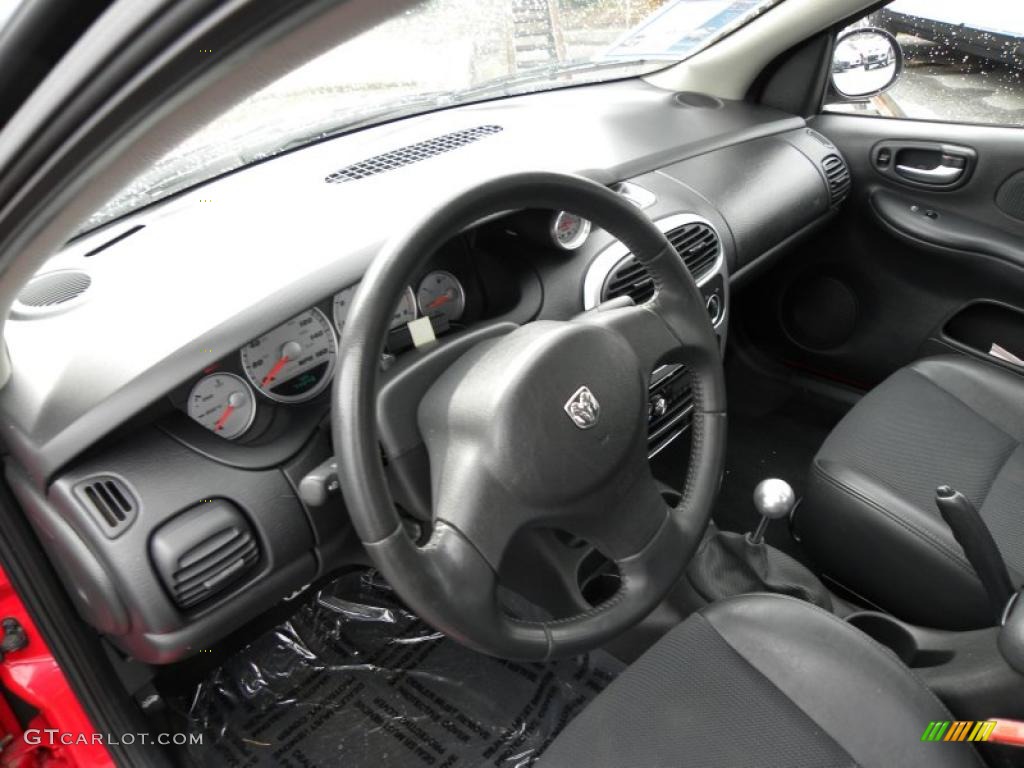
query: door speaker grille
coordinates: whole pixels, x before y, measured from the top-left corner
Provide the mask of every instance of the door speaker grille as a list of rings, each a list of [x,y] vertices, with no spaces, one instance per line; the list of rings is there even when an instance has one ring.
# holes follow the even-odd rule
[[[1019,220],[1024,220],[1024,169],[1014,173],[1005,180],[998,189],[996,196],[996,203],[999,209],[1008,215]]]

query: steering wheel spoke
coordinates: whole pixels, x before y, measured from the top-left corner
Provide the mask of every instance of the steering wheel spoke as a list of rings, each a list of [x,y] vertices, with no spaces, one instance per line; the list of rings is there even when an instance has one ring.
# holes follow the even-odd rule
[[[519,532],[537,518],[537,514],[504,487],[498,478],[466,454],[460,455],[460,448],[451,441],[427,441],[431,454],[433,511],[432,515],[436,525],[446,525],[458,531],[483,557],[496,572],[499,568],[509,545]]]
[[[641,371],[648,374],[663,363],[681,361],[684,345],[659,313],[654,301],[640,305],[604,307],[600,305],[589,312],[577,316],[576,322],[593,324],[613,331],[627,342],[637,357]]]
[[[665,524],[671,510],[656,484],[644,457],[643,461],[635,460],[630,468],[623,468],[616,480],[597,492],[573,510],[553,517],[552,525],[560,527],[592,544],[606,557],[616,562],[629,559],[642,552]]]

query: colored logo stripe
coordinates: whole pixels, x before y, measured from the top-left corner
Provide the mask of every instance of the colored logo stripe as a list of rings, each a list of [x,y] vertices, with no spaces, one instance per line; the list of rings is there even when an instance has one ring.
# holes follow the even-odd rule
[[[921,738],[922,741],[940,741],[945,734],[950,724],[948,721],[940,722],[932,721],[929,724]]]
[[[991,721],[933,721],[929,723],[921,737],[921,741],[952,741],[956,742],[969,741],[988,741],[998,722],[993,720]]]

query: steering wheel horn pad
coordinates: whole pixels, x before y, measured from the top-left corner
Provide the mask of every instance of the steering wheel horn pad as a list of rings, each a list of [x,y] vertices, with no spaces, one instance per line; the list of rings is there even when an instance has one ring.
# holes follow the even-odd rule
[[[432,459],[443,455],[452,441],[471,441],[477,463],[489,470],[508,489],[536,506],[560,504],[593,490],[624,461],[638,440],[647,438],[644,421],[645,387],[635,354],[622,337],[592,324],[541,321],[527,324],[508,335],[471,351],[445,372],[426,395],[419,408],[419,426]],[[572,412],[585,424],[581,427],[567,409],[572,398],[584,386],[590,394],[584,405],[576,405]]]
[[[508,175],[474,187],[437,208],[382,250],[357,290],[342,339],[331,419],[343,494],[353,523],[371,558],[407,604],[426,621],[465,644],[492,655],[528,660],[578,653],[600,645],[647,615],[680,577],[707,524],[724,463],[725,403],[720,353],[698,289],[667,239],[642,212],[603,186],[579,177],[541,172]],[[571,209],[620,238],[655,278],[656,297],[642,306],[604,306],[564,321],[538,320],[476,345],[446,369],[430,388],[418,407],[418,425],[430,459],[433,509],[431,537],[422,547],[408,538],[390,498],[376,442],[375,397],[379,357],[393,300],[427,257],[451,236],[488,215],[523,208]],[[497,596],[498,572],[510,541],[525,527],[559,528],[586,539],[618,565],[623,585],[613,598],[579,615],[548,622],[525,622],[506,615]],[[687,364],[694,392],[690,462],[682,499],[674,509],[665,503],[647,462],[646,395],[651,371],[664,361]]]

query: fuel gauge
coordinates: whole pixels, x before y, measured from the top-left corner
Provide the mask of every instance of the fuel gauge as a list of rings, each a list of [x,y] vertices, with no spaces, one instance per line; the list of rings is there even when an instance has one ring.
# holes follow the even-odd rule
[[[252,390],[248,384],[238,376],[228,373],[215,373],[205,377],[195,384],[190,393],[187,406],[188,415],[201,425],[228,440],[232,440],[244,434],[252,425],[255,415],[255,400]]]
[[[442,270],[435,270],[426,275],[420,283],[417,291],[416,298],[420,313],[424,316],[442,315],[451,323],[461,318],[466,306],[466,294],[461,282],[452,273]]]

